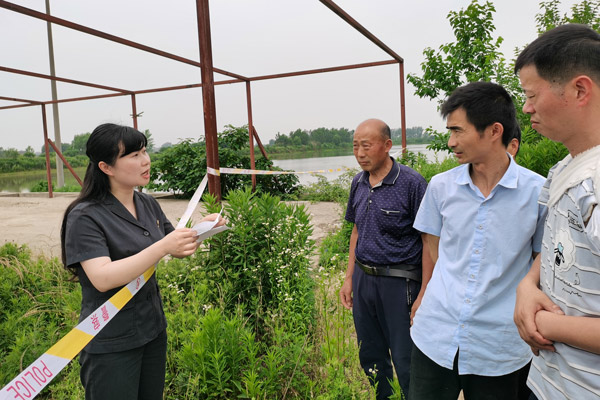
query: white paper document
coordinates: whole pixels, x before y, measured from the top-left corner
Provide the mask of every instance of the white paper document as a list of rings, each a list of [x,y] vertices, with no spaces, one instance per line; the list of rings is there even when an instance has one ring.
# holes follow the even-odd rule
[[[214,221],[204,221],[197,224],[192,227],[198,234],[197,241],[201,241],[223,231],[230,229],[231,228],[225,225],[215,227],[221,218],[221,212],[218,216]]]

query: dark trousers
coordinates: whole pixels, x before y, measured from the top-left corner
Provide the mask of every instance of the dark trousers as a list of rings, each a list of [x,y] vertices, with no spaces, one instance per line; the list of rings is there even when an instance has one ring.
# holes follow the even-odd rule
[[[420,287],[419,283],[402,278],[366,275],[357,264],[353,276],[353,314],[359,349],[359,357],[361,365],[365,372],[370,378],[372,384],[377,384],[377,399],[387,399],[393,393],[388,381],[393,379],[392,361],[402,389],[406,395],[409,389],[411,351],[413,346],[410,336],[410,308],[407,297],[407,283],[410,290],[410,297],[414,300],[418,294]]]
[[[90,354],[82,350],[79,361],[81,366],[80,377],[85,390],[85,400],[131,400],[135,399],[154,400],[162,400],[164,387],[167,340],[166,330],[152,341],[141,347],[125,351],[101,354]]]
[[[462,389],[465,400],[528,400],[531,393],[526,384],[530,363],[524,367],[512,373],[500,376],[458,375],[458,351],[455,358],[452,370],[440,366],[420,351],[417,346],[413,346],[411,365],[411,382],[409,400],[456,400]]]

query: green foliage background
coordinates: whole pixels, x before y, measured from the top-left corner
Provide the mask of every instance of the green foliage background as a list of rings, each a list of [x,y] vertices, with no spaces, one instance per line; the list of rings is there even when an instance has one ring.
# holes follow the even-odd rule
[[[204,140],[185,139],[178,144],[166,149],[157,156],[152,164],[150,189],[162,191],[174,191],[182,197],[187,198],[191,197],[207,171],[206,154],[206,148]],[[223,131],[218,133],[219,149],[219,161],[221,166],[231,168],[250,169],[250,163],[247,126],[239,127],[227,125]],[[295,191],[299,180],[294,174],[277,176],[261,175],[256,176],[257,190],[262,193],[268,193],[283,196],[291,196]],[[221,174],[221,190],[224,195],[231,191],[251,185],[251,177],[246,175]],[[265,170],[282,170],[274,166],[272,161],[256,154],[256,169]],[[161,183],[153,183],[157,181]]]
[[[518,78],[514,73],[514,60],[508,62],[500,50],[500,46],[503,41],[502,36],[494,37],[495,27],[492,17],[496,10],[492,2],[488,1],[482,4],[478,0],[474,0],[464,9],[449,12],[448,18],[456,40],[442,45],[436,50],[427,47],[423,52],[425,60],[421,65],[422,75],[410,74],[406,78],[415,88],[418,96],[436,100],[439,106],[458,87],[472,81],[493,81],[503,86],[512,97],[517,111],[517,118],[523,131],[522,148],[516,159],[518,163],[541,174],[546,177],[549,168],[566,155],[566,149],[560,144],[553,144],[547,139],[524,133],[531,130],[529,118],[522,110],[524,100]],[[570,12],[561,15],[559,11],[560,0],[540,1],[540,10],[535,19],[537,30],[539,34],[565,23],[585,23],[597,31],[600,26],[600,1],[584,0],[572,6]],[[447,145],[449,134],[445,132],[438,132],[429,127],[428,131],[434,138],[429,148],[439,151],[450,151]],[[515,49],[515,59],[520,50]]]

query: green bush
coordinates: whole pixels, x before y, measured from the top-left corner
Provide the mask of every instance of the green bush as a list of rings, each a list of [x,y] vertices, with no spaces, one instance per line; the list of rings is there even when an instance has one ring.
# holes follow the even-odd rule
[[[0,370],[0,387],[4,386],[70,330],[77,322],[79,314],[81,298],[78,284],[69,281],[69,274],[56,259],[33,259],[28,248],[9,242],[0,247],[0,312],[0,358],[2,366]],[[79,367],[77,363],[72,363],[48,386],[52,391],[58,386],[70,388],[69,398],[83,398],[83,392],[80,388],[78,375]]]
[[[80,192],[82,187],[78,185],[66,185],[60,188],[55,188],[54,182],[52,185],[54,192]],[[47,180],[39,180],[34,186],[30,188],[30,192],[48,192],[48,184]]]
[[[0,173],[13,172],[17,172],[33,170],[42,170],[46,169],[46,161],[45,156],[36,156],[34,157],[22,155],[16,155],[15,157],[5,158],[0,158]],[[85,156],[75,156],[73,157],[66,157],[67,160],[73,168],[87,166],[89,159]],[[51,168],[55,168],[56,161],[54,155],[49,158],[50,160]]]
[[[334,180],[329,180],[325,177],[321,175],[317,175],[318,181],[301,187],[299,190],[299,199],[316,202],[329,202],[346,203],[348,199],[350,187],[353,177],[358,173],[358,169],[352,169],[345,172]]]
[[[565,157],[569,153],[565,146],[560,143],[552,141],[538,134],[533,129],[526,129],[523,133],[523,139],[519,151],[514,160],[520,165],[546,177],[550,168]]]
[[[314,247],[309,219],[304,207],[285,204],[274,196],[253,194],[246,190],[230,192],[224,212],[232,229],[206,240],[193,257],[162,261],[156,271],[168,322],[168,348],[165,399],[174,399],[371,399],[373,394],[358,362],[351,315],[338,305],[336,289],[339,285],[339,275],[332,270],[311,271],[310,265]],[[76,325],[81,301],[79,285],[68,280],[69,276],[57,259],[33,258],[27,248],[8,243],[0,248],[0,361],[0,386],[4,385]],[[46,398],[83,398],[83,389],[79,382],[79,364],[74,359],[40,396]],[[208,208],[211,213],[221,208],[207,195]]]
[[[272,195],[250,193],[250,189],[230,191],[224,207],[224,215],[229,221],[230,229],[205,241],[202,248],[192,257],[184,260],[173,260],[157,270],[169,326],[169,351],[167,367],[167,398],[177,399],[186,398],[225,399],[236,398],[308,398],[314,385],[311,377],[315,367],[307,364],[312,354],[313,328],[315,324],[314,283],[309,270],[314,245],[310,237],[312,229],[304,206],[287,205]],[[220,206],[211,195],[205,195],[208,212],[219,212]]]
[[[241,306],[256,329],[256,333],[260,335],[265,322],[274,313],[279,313],[290,329],[297,329],[305,333],[313,320],[312,309],[312,282],[308,273],[310,258],[315,243],[309,238],[313,231],[304,205],[290,205],[280,202],[279,198],[269,195],[254,194],[247,190],[230,192],[225,207],[226,214],[232,229],[208,240],[211,247],[206,269],[210,280],[222,286],[218,290],[212,290],[212,304],[221,304],[226,311],[232,312]],[[220,207],[212,196],[208,195],[205,198],[209,212],[217,212]]]
[[[451,169],[459,165],[458,161],[453,157],[447,157],[439,163],[437,160],[434,162],[429,162],[424,154],[408,151],[397,160],[401,163],[410,167],[419,173],[429,182],[432,177],[440,173]]]
[[[201,140],[186,139],[164,151],[152,164],[151,181],[148,187],[152,189],[181,193],[181,196],[187,198],[191,197],[207,171],[205,142]],[[247,126],[237,128],[230,125],[223,131],[218,134],[219,148],[219,162],[222,167],[233,168],[250,169],[250,163]],[[298,181],[296,174],[274,176],[270,175],[260,175],[256,176],[257,186],[257,191],[285,197],[291,196],[295,192]],[[222,174],[220,177],[222,192],[225,197],[229,191],[243,188],[251,184],[251,175]],[[255,161],[257,170],[282,170],[273,166],[273,162],[257,155]]]

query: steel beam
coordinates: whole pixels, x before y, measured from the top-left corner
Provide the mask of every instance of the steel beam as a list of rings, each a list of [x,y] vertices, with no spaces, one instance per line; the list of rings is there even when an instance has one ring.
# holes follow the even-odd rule
[[[47,139],[47,141],[52,147],[56,153],[56,154],[62,161],[67,167],[75,179],[76,179],[80,186],[83,186],[82,181],[74,170],[65,158],[61,151],[57,148],[56,144],[50,139]]]
[[[335,3],[331,0],[318,0],[341,18],[357,30],[364,36],[375,44],[392,57],[396,60],[401,63],[403,62],[403,58],[397,54],[374,35],[353,18],[340,7]]]
[[[201,67],[199,62],[179,56],[132,41],[69,21],[46,14],[2,0],[0,0],[0,8],[4,8],[16,12],[69,28],[124,45],[167,58],[194,66]],[[215,72],[238,79],[245,80],[245,77],[217,68],[212,68]]]
[[[38,73],[30,71],[23,70],[11,68],[10,67],[0,66],[0,71],[11,73],[19,74],[44,79],[58,81],[73,84],[91,87],[95,88],[123,93],[128,94],[132,92],[124,89],[117,88],[76,80],[70,79]]]
[[[306,75],[322,73],[339,71],[363,68],[378,66],[389,65],[398,63],[398,60],[389,60],[385,61],[371,62],[366,63],[346,65],[342,66],[330,67],[317,69],[305,70],[293,72],[275,74],[251,77],[248,78],[249,81],[254,81],[263,80],[274,79]]]

